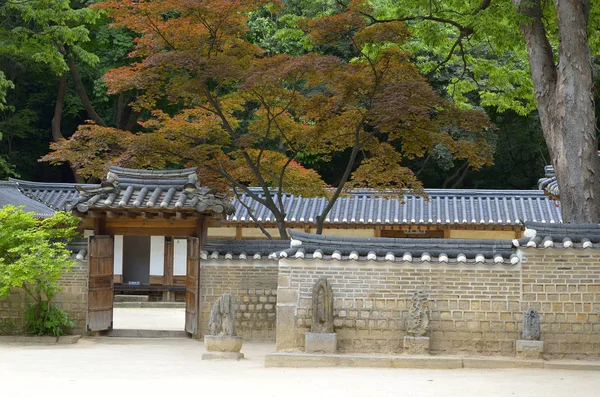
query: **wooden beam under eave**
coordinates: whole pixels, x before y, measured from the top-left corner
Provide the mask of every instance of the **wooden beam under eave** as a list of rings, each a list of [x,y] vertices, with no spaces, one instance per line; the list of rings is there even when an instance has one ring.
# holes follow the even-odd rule
[[[159,211],[158,216],[161,219],[165,219],[169,220],[169,219],[173,218],[173,214],[171,213],[160,212]]]
[[[175,216],[177,220],[178,219],[183,220],[187,219],[188,215],[185,213],[180,212],[176,212]]]
[[[141,215],[142,218],[145,219],[151,219],[155,218],[155,215],[151,213],[146,212],[142,212]]]
[[[107,211],[106,214],[107,217],[110,218],[117,218],[121,215],[117,212],[113,211]]]

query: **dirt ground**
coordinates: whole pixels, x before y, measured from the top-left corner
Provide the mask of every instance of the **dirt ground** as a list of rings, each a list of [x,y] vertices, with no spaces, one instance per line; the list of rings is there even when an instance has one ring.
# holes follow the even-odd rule
[[[133,329],[156,330],[172,330],[183,331],[185,326],[185,309],[181,308],[113,308],[113,327],[116,329]]]
[[[264,355],[275,350],[272,344],[245,344],[242,350],[248,358],[241,361],[201,361],[204,345],[195,339],[158,339],[90,338],[80,340],[79,344],[63,346],[34,346],[0,345],[0,396],[15,397],[50,396],[209,396],[214,397],[241,396],[283,397],[386,396],[450,397],[509,396],[596,397],[600,395],[600,372],[529,369],[479,370],[464,369],[446,370],[351,368],[264,368]]]

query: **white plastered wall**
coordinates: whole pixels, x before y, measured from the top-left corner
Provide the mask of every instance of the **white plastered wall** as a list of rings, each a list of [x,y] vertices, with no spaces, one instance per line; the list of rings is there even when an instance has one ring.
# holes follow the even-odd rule
[[[165,236],[151,236],[150,247],[150,276],[164,276],[164,263],[165,241]]]
[[[174,242],[174,248],[173,253],[174,257],[173,264],[173,276],[182,276],[186,275],[187,261],[187,239],[177,239],[177,238],[173,240]]]
[[[115,235],[114,238],[114,275],[123,275],[123,235]]]

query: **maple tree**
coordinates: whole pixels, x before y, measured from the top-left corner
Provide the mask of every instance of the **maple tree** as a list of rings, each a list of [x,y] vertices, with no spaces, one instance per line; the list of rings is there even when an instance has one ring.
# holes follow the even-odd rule
[[[269,54],[246,38],[248,13],[271,2],[256,0],[207,1],[160,0],[156,1],[105,1],[96,6],[109,12],[116,27],[127,27],[138,35],[135,47],[129,54],[133,64],[111,70],[104,77],[110,94],[135,91],[138,97],[132,105],[136,111],[147,110],[152,116],[139,123],[143,131],[135,133],[91,123],[84,125],[69,139],[52,144],[53,152],[43,158],[55,163],[69,161],[83,176],[103,176],[107,164],[144,168],[163,168],[175,165],[197,165],[201,167],[202,183],[231,187],[236,195],[241,192],[268,208],[274,214],[281,239],[286,237],[283,193],[326,196],[329,202],[317,219],[320,233],[325,218],[338,197],[348,188],[359,187],[386,189],[392,195],[410,189],[423,194],[421,184],[412,172],[402,164],[403,159],[423,156],[441,145],[475,169],[490,163],[492,151],[484,136],[489,121],[481,111],[459,109],[432,89],[400,47],[410,36],[405,24],[396,21],[369,27],[362,13],[365,4],[342,8],[339,13],[309,21],[305,27],[317,47],[331,41],[346,41],[356,56],[350,61],[315,51],[299,55]],[[340,152],[350,153],[342,178],[334,190],[328,192],[322,178],[315,172],[302,166],[300,159],[309,154],[327,161]],[[260,186],[262,195],[248,186]]]

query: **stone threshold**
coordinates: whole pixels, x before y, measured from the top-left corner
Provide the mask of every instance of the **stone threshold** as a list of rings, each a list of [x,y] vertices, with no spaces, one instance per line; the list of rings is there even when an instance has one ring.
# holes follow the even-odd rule
[[[11,335],[9,336],[0,336],[0,345],[5,344],[15,344],[36,345],[40,344],[53,345],[61,345],[76,344],[82,336],[80,335],[65,335],[58,338],[53,336],[38,336],[16,335]]]
[[[282,367],[292,367],[296,368],[309,367],[359,367],[392,368],[437,369],[460,369],[464,368],[477,369],[497,369],[520,368],[545,369],[580,370],[600,371],[600,362],[569,360],[524,360],[507,357],[470,357],[448,356],[424,356],[361,354],[324,354],[290,353],[272,353],[265,356],[265,368]]]
[[[162,330],[140,329],[113,329],[99,334],[109,337],[128,338],[185,338],[183,339],[191,338],[190,334],[189,334],[182,330]]]

